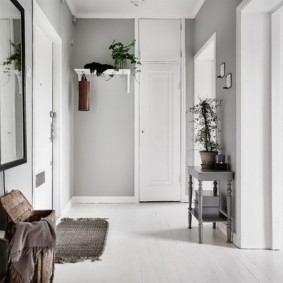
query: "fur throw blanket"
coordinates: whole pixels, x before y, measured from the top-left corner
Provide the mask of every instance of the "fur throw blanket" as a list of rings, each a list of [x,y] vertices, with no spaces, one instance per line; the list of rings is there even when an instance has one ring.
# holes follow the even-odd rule
[[[95,72],[93,71],[96,71],[96,75],[99,76],[105,71],[109,69],[115,69],[114,66],[106,64],[102,64],[95,62],[91,62],[93,63],[86,64],[84,67],[84,69],[90,69],[90,72],[93,73]]]
[[[55,249],[56,243],[56,236],[55,225],[50,219],[46,218],[42,218],[40,221],[36,221],[31,223],[25,222],[21,222],[16,225],[16,232],[9,245],[8,252],[9,250],[9,261],[11,262],[10,269],[11,269],[12,277],[19,279],[18,282],[30,282],[33,276],[34,272],[34,268],[36,264],[38,256],[41,252],[47,252]]]

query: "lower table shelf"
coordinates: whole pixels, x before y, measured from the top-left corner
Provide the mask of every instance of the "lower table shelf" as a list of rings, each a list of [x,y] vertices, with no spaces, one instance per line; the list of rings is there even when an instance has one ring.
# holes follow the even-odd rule
[[[227,221],[227,217],[225,216],[220,212],[219,211],[219,215],[202,215],[202,218],[203,222],[225,222]],[[193,207],[192,209],[188,211],[198,220],[200,220],[199,217],[198,213]]]

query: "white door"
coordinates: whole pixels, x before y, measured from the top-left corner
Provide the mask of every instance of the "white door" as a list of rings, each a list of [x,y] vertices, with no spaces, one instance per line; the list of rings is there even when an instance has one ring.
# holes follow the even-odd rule
[[[140,201],[180,201],[180,68],[180,64],[149,64],[143,63],[140,78],[140,126],[141,132],[140,137]]]
[[[35,82],[34,86],[33,105],[33,137],[34,159],[34,205],[35,209],[51,209],[53,205],[52,188],[53,183],[52,178],[52,148],[51,129],[52,119],[50,113],[52,110],[52,88],[53,84],[52,79],[53,76],[52,65],[53,60],[52,43],[44,33],[36,26],[34,37],[35,41],[34,60],[34,78]]]

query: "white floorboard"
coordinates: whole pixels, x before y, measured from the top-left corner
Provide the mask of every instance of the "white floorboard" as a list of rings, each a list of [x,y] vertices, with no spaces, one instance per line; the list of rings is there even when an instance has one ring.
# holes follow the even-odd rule
[[[92,262],[88,261],[72,264],[56,264],[55,277],[54,283],[88,282],[103,283],[140,283],[215,282],[221,283],[236,282],[244,283],[255,282],[283,282],[283,251],[263,251],[241,250],[230,244],[226,244],[226,237],[218,230],[212,230],[212,224],[206,224],[204,230],[204,244],[198,244],[197,223],[194,219],[192,231],[187,229],[187,204],[175,203],[152,203],[150,204],[136,204],[72,205],[66,217],[79,218],[77,217],[109,218],[110,228],[106,248],[100,261]]]

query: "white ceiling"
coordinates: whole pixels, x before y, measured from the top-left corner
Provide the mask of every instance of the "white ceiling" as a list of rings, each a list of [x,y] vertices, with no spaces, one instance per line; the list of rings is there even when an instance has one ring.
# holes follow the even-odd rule
[[[78,18],[150,18],[160,17],[173,18],[194,18],[197,14],[205,0],[144,0],[141,7],[134,7],[130,0],[66,0],[73,14]]]

